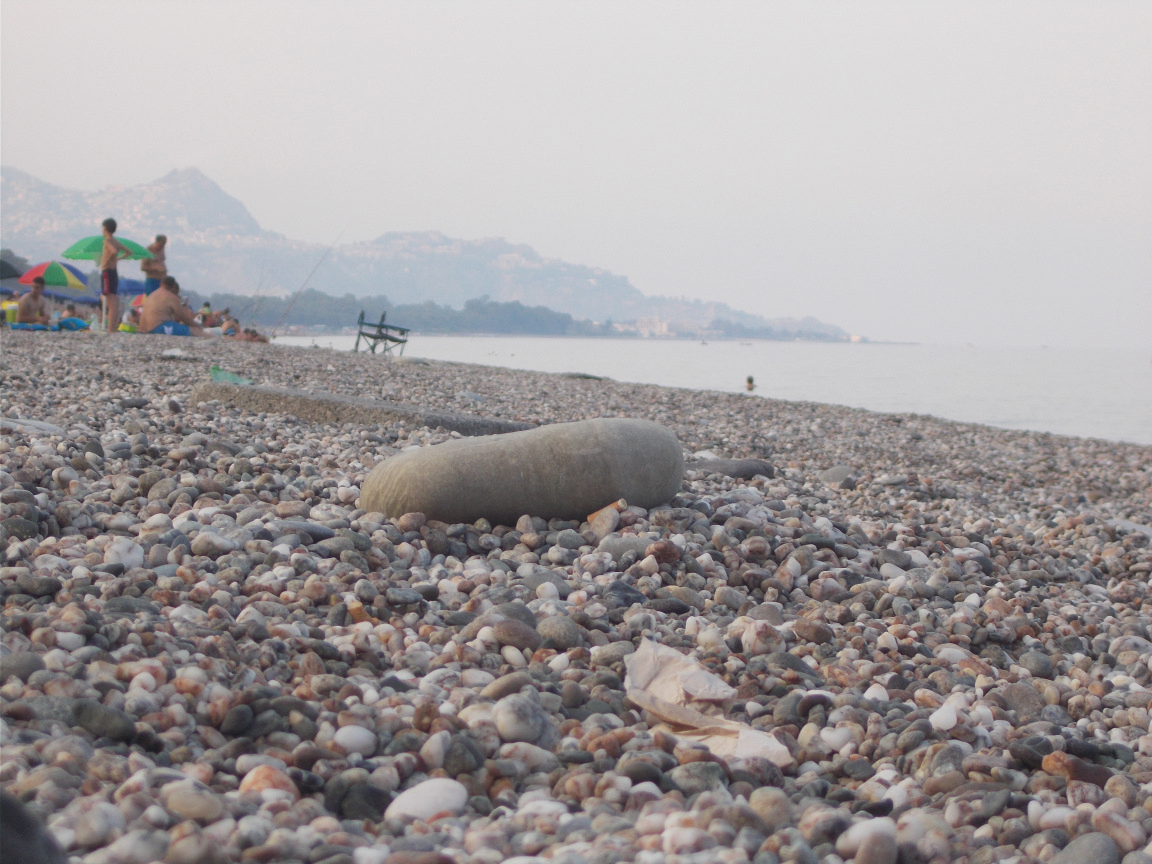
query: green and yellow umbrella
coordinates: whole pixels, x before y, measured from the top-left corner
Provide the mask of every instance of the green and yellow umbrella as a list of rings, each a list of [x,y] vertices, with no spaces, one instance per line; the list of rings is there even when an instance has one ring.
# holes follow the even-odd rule
[[[86,290],[86,283],[84,274],[76,268],[66,264],[50,261],[34,266],[21,275],[17,282],[22,284],[31,285],[36,277],[42,277],[47,287],[64,287],[82,291]]]
[[[100,260],[103,248],[103,236],[91,236],[76,242],[62,253],[63,257],[75,260]],[[139,260],[155,257],[145,247],[140,244],[122,237],[116,237],[118,241],[131,252],[128,260]]]

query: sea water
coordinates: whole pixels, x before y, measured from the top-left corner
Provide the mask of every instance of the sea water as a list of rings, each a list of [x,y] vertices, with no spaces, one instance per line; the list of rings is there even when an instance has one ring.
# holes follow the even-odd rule
[[[979,348],[959,346],[671,339],[605,339],[511,336],[412,336],[405,356],[556,373],[581,373],[630,382],[728,392],[746,392],[746,377],[754,376],[754,395],[789,400],[829,403],[884,412],[927,414],[952,420],[1152,445],[1152,355],[1129,352],[1057,348]],[[277,337],[276,343],[351,351],[356,336],[336,335],[312,337]]]

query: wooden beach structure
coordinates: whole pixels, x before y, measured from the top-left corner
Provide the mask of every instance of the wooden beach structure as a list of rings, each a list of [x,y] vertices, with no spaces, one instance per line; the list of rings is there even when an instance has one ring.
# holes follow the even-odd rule
[[[354,351],[358,353],[361,338],[363,338],[367,349],[374,355],[380,347],[384,355],[402,356],[404,348],[407,342],[410,329],[387,324],[386,319],[387,311],[383,312],[378,323],[365,322],[365,312],[361,310],[357,324],[357,335]]]

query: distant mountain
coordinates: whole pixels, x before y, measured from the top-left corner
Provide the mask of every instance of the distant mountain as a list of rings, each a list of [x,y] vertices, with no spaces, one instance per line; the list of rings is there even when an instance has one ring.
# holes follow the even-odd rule
[[[433,302],[458,308],[468,300],[485,296],[495,301],[547,307],[582,319],[625,321],[655,317],[692,330],[726,320],[753,330],[770,330],[828,339],[847,339],[846,331],[814,319],[768,319],[738,311],[722,303],[644,295],[624,277],[602,269],[542,257],[531,247],[496,238],[471,241],[446,237],[438,232],[386,233],[371,241],[326,248],[323,244],[293,240],[261,228],[244,206],[196,168],[177,170],[151,183],[83,192],[51,185],[13,167],[0,167],[0,245],[34,262],[54,258],[75,240],[98,232],[101,219],[114,215],[124,236],[145,243],[158,233],[169,235],[169,270],[188,288],[202,295],[220,292],[281,295],[296,292],[325,255],[308,286],[333,295],[386,296],[395,304]],[[130,263],[125,275],[136,275]]]

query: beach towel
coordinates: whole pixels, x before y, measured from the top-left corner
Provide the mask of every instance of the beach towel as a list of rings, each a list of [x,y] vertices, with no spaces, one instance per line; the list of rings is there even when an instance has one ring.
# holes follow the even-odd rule
[[[67,331],[77,331],[90,329],[90,325],[83,319],[76,317],[68,317],[60,320],[53,329],[57,329]]]
[[[16,323],[12,323],[8,325],[15,330],[24,330],[49,331],[49,326],[38,324]]]

